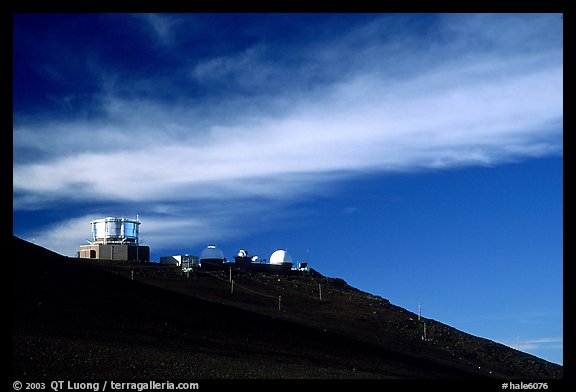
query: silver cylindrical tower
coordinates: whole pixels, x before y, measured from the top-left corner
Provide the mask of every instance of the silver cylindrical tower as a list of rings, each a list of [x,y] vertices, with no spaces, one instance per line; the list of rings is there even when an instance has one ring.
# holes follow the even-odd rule
[[[90,222],[92,234],[92,244],[139,244],[139,227],[140,223],[138,220],[113,217],[107,217],[102,219],[98,219]]]

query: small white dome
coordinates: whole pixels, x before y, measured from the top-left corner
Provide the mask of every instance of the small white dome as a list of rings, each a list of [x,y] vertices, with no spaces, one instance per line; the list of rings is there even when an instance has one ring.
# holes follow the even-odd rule
[[[224,258],[223,252],[220,249],[213,245],[208,245],[202,252],[199,258],[201,260],[223,260]]]
[[[270,257],[270,264],[278,264],[276,265],[287,263],[292,263],[292,259],[291,257],[286,251],[282,249],[279,249],[272,253]]]

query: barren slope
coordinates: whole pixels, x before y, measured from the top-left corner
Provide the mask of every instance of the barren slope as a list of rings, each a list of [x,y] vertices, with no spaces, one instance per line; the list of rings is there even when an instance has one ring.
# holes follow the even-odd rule
[[[184,276],[172,267],[104,262],[89,262],[61,256],[14,237],[12,254],[17,255],[12,273],[13,327],[13,376],[53,378],[64,375],[82,378],[304,378],[476,378],[495,377],[518,378],[556,378],[562,375],[562,367],[484,339],[477,338],[431,320],[427,320],[427,341],[422,341],[422,325],[413,314],[382,299],[352,288],[343,281],[312,274],[287,277],[234,271],[235,291],[231,295],[228,271]],[[318,299],[318,284],[322,284],[323,300]],[[280,311],[277,300],[282,295]]]

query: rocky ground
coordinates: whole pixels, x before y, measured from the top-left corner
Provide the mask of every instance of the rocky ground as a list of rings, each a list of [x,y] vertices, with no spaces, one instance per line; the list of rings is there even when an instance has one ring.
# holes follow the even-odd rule
[[[431,319],[418,320],[416,315],[390,303],[386,299],[352,288],[340,279],[329,278],[313,272],[283,276],[232,270],[233,292],[229,271],[183,274],[175,267],[114,262],[89,261],[67,258],[15,238],[12,245],[18,257],[13,263],[12,279],[13,353],[13,377],[46,378],[60,377],[106,379],[225,379],[300,378],[329,379],[333,378],[404,379],[559,379],[563,374],[562,367],[491,341],[470,335]],[[421,339],[426,322],[426,340]]]

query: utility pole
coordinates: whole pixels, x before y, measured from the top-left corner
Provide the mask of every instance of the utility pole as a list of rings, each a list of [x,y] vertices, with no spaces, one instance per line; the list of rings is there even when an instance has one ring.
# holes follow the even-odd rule
[[[422,340],[425,341],[427,340],[426,331],[426,323],[427,322],[423,321],[423,329]],[[422,321],[421,320],[421,304],[418,304],[418,322]]]
[[[318,284],[319,290],[319,299],[321,302],[322,298],[321,284]]]
[[[139,246],[140,242],[139,237],[139,216],[137,213],[136,217],[136,221],[138,222],[136,225],[136,262],[139,262]]]
[[[281,308],[281,296],[278,296],[278,309],[280,312]]]
[[[235,281],[231,280],[231,290],[230,294],[233,294],[234,286],[234,282]]]
[[[229,282],[232,282],[232,270],[230,265],[229,269],[230,267],[229,274]]]

